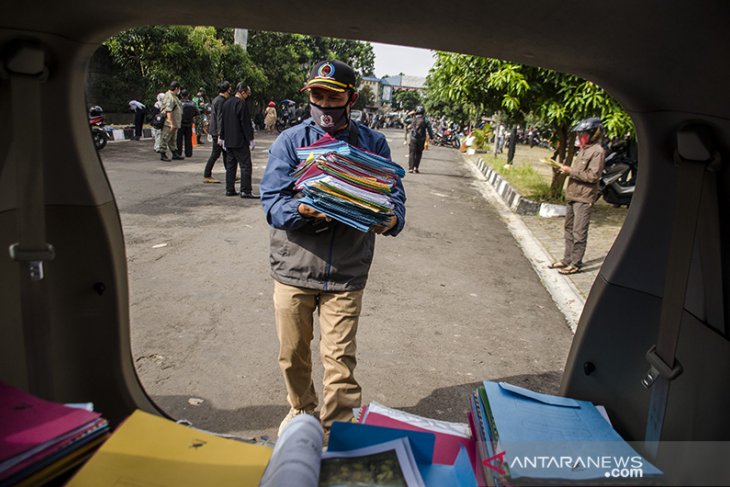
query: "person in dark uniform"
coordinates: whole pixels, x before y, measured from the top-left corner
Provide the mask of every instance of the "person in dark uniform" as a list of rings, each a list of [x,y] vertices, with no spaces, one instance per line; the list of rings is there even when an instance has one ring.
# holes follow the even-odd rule
[[[418,105],[415,110],[415,114],[410,124],[409,160],[409,173],[419,173],[419,168],[423,152],[427,138],[433,140],[433,133],[430,122],[425,115],[425,110],[422,105]]]
[[[241,169],[240,198],[259,198],[258,194],[253,193],[251,180],[252,174],[252,164],[250,151],[255,146],[252,122],[246,101],[251,92],[250,87],[245,82],[241,82],[237,85],[235,95],[226,101],[223,105],[219,142],[225,150],[224,162],[226,169],[226,196],[236,196],[235,181],[238,164]]]
[[[181,93],[182,115],[180,128],[177,132],[177,155],[182,157],[183,147],[184,144],[184,149],[185,157],[192,157],[193,153],[192,140],[192,127],[194,118],[200,113],[195,103],[191,101],[187,89],[182,89]]]
[[[211,110],[209,120],[208,132],[212,137],[213,141],[210,156],[205,166],[203,182],[216,184],[221,182],[219,180],[212,177],[212,170],[215,163],[221,155],[223,151],[221,145],[218,144],[222,114],[222,107],[226,100],[231,96],[230,91],[231,87],[229,81],[223,81],[218,85],[219,93],[213,100],[211,104]],[[224,157],[224,165],[225,163],[225,154]]]

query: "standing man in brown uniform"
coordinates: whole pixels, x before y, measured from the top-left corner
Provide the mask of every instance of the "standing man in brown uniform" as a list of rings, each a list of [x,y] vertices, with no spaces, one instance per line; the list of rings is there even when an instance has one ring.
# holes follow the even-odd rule
[[[583,264],[582,260],[585,252],[592,208],[600,195],[599,186],[600,177],[604,168],[605,152],[600,143],[603,133],[603,128],[600,118],[592,117],[580,121],[572,130],[576,135],[579,151],[571,166],[564,165],[560,168],[560,172],[569,176],[566,192],[566,212],[564,229],[565,247],[563,259],[548,266],[554,269],[558,269],[561,274],[574,274],[580,272]]]
[[[160,160],[165,161],[170,161],[166,154],[169,149],[173,160],[182,159],[176,149],[176,143],[172,142],[176,139],[176,134],[181,125],[182,115],[182,105],[178,97],[181,90],[180,85],[178,81],[172,81],[170,85],[170,89],[166,92],[161,103],[161,113],[165,114],[166,118],[165,124],[163,125],[160,142]]]

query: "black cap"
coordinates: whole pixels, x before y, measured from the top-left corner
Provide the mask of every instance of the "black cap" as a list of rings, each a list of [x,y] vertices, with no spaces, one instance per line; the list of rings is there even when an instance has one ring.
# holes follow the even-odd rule
[[[301,91],[316,87],[338,92],[343,92],[349,89],[355,91],[356,79],[355,71],[348,65],[340,61],[333,60],[331,61],[323,61],[314,65],[310,71],[307,82]]]

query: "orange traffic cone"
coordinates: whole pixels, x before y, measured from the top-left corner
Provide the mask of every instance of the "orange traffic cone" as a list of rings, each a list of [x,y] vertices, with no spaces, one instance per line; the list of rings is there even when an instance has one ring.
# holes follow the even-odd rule
[[[195,125],[194,123],[192,126],[192,146],[193,148],[197,147],[197,139]]]

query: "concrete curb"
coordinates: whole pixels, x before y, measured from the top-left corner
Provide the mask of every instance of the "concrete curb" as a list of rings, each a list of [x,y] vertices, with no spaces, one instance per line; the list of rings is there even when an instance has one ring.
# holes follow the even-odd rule
[[[575,333],[585,302],[583,297],[570,279],[546,267],[552,262],[552,258],[542,244],[533,234],[522,220],[516,210],[519,206],[519,201],[523,199],[503,179],[487,166],[481,158],[476,163],[466,156],[465,161],[474,175],[476,180],[474,184],[487,201],[497,210],[501,218],[507,225],[515,239],[558,308],[562,312],[571,331]]]
[[[478,158],[476,162],[469,159],[472,164],[485,176],[487,181],[492,185],[497,193],[511,210],[521,215],[539,215],[544,217],[565,216],[565,206],[546,203],[538,203],[522,197],[519,193],[512,188],[507,181],[502,178],[497,172],[484,162],[483,158]]]
[[[113,128],[109,126],[103,127],[105,131],[109,137],[109,142],[114,142],[126,140],[132,140],[134,133],[134,128],[130,127],[126,127],[122,129]],[[150,128],[143,128],[142,133],[141,139],[149,139],[153,138],[152,131]]]

